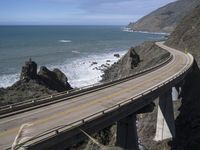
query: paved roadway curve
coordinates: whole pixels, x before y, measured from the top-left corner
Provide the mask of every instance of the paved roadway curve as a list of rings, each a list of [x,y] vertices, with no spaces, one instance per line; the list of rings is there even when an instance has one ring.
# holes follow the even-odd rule
[[[0,149],[4,149],[10,147],[19,128],[23,123],[29,122],[33,123],[33,129],[32,136],[39,134],[46,130],[60,125],[64,125],[68,124],[92,114],[101,110],[103,110],[117,103],[128,99],[156,85],[161,83],[174,76],[178,73],[182,71],[187,67],[191,66],[193,61],[192,57],[184,53],[163,45],[162,42],[155,43],[160,47],[167,50],[173,55],[173,59],[169,63],[162,67],[154,71],[136,78],[101,90],[74,98],[70,100],[58,103],[26,112],[12,116],[4,118],[0,120]]]

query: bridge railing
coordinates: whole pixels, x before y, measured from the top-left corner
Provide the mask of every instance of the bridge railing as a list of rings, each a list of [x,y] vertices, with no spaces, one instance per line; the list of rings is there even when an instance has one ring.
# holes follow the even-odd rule
[[[36,98],[30,99],[25,101],[12,104],[0,107],[0,118],[2,118],[30,110],[48,105],[59,102],[63,101],[82,95],[92,92],[111,86],[115,85],[120,83],[137,77],[150,72],[161,67],[167,63],[171,60],[173,56],[170,53],[170,56],[164,61],[159,64],[156,65],[141,71],[137,72],[132,75],[123,77],[124,78],[117,79],[115,80],[102,83],[98,83],[87,86],[82,87],[80,88],[76,88],[71,90],[58,93],[47,96]]]
[[[119,108],[125,105],[127,105],[131,103],[137,99],[150,93],[162,87],[183,75],[184,74],[189,71],[193,63],[193,57],[192,55],[188,54],[192,61],[192,63],[189,64],[191,65],[186,65],[182,70],[178,72],[174,75],[170,77],[162,82],[134,96],[133,97],[118,103],[105,109],[99,111],[91,115],[86,116],[88,117],[83,118],[71,123],[64,125],[58,126],[54,128],[47,130],[41,134],[38,135],[25,142],[17,146],[21,147],[23,145],[24,147],[28,147],[35,143],[36,142],[40,141],[42,138],[42,140],[50,138],[54,136],[56,136],[61,133],[66,132],[74,128],[76,128],[88,122],[104,115],[107,113]]]
[[[94,84],[78,88],[73,89],[68,91],[61,92],[47,96],[36,98],[30,99],[22,102],[18,102],[16,103],[3,106],[0,107],[0,118],[3,118],[15,114],[27,111],[27,110],[31,110],[36,108],[41,107],[55,103],[63,101],[82,95],[86,94],[102,89],[121,83],[137,77],[148,73],[157,69],[163,66],[171,61],[173,57],[170,53],[169,56],[165,61],[164,61],[158,64],[148,68],[140,71],[128,76],[125,76],[121,78],[110,81],[99,83]]]

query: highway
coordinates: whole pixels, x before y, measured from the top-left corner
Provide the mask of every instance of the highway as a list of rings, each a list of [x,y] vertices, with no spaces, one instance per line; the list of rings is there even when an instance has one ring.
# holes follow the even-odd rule
[[[50,105],[32,110],[0,119],[0,149],[5,149],[11,146],[18,131],[21,125],[25,123],[31,123],[33,124],[32,128],[33,132],[31,134],[32,137],[44,132],[45,131],[54,128],[58,126],[65,125],[69,124],[87,117],[100,111],[102,111],[112,106],[138,95],[163,83],[167,80],[172,79],[178,74],[190,68],[193,62],[193,56],[189,55],[166,46],[161,42],[155,43],[160,47],[170,52],[173,56],[171,61],[165,65],[160,68],[149,73],[127,81],[93,92],[70,99],[71,100],[64,101]]]

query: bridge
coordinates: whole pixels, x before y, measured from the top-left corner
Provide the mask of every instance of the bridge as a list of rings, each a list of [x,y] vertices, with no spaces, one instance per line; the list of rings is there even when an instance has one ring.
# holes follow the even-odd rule
[[[22,144],[24,148],[32,150],[54,149],[65,149],[85,138],[85,135],[78,129],[81,129],[90,134],[94,133],[117,122],[117,146],[127,149],[138,149],[138,145],[136,119],[136,114],[151,110],[151,104],[155,99],[159,97],[159,107],[157,129],[155,140],[161,140],[168,136],[164,131],[165,126],[158,122],[164,121],[172,135],[175,136],[175,131],[171,93],[171,89],[184,79],[185,75],[189,72],[193,63],[193,58],[190,54],[186,54],[182,52],[164,45],[163,42],[156,42],[157,46],[170,52],[170,57],[162,63],[131,76],[100,85],[92,86],[86,88],[75,90],[71,92],[65,92],[39,99],[35,99],[11,105],[5,106],[0,108],[0,149],[10,149],[10,148],[21,125],[25,123],[32,123],[35,130],[31,139]]]

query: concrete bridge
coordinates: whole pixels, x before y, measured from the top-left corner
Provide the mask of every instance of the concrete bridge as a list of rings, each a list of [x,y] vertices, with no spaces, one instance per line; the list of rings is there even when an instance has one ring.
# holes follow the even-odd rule
[[[125,149],[132,150],[138,149],[138,143],[136,125],[136,114],[151,110],[152,108],[151,102],[153,102],[158,96],[160,100],[159,103],[160,108],[158,112],[158,117],[157,130],[155,139],[160,140],[167,138],[171,135],[175,137],[175,131],[171,93],[171,89],[184,79],[185,75],[189,72],[193,62],[193,58],[190,54],[186,54],[182,52],[166,46],[161,42],[155,43],[160,47],[170,52],[171,56],[164,62],[156,66],[128,77],[102,85],[94,86],[71,92],[65,92],[61,93],[41,99],[36,99],[3,107],[0,110],[0,149],[9,149],[21,125],[25,123],[33,123],[34,129],[36,129],[33,134],[31,139],[27,142],[23,143],[23,147],[27,149],[40,150],[45,149],[60,150],[65,149],[85,138],[85,135],[78,129],[81,129],[90,134],[98,131],[116,122],[117,122],[117,145]],[[170,135],[166,131],[170,130]]]

